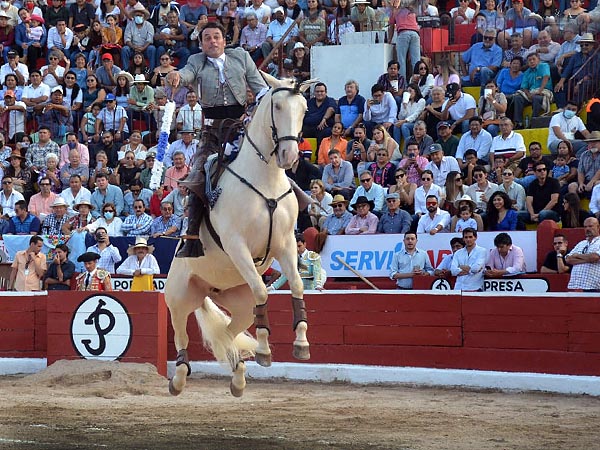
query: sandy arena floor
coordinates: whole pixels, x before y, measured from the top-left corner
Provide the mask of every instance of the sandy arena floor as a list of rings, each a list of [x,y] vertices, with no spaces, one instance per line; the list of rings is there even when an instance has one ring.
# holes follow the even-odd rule
[[[167,391],[167,380],[157,375],[154,366],[84,361],[61,361],[41,373],[25,377],[0,377],[0,449],[226,449],[497,449],[542,450],[569,449],[584,450],[600,448],[600,398],[532,393],[489,392],[426,388],[303,383],[278,380],[266,382],[249,379],[243,399],[233,398],[229,393],[227,379],[191,379],[181,397],[171,397]]]

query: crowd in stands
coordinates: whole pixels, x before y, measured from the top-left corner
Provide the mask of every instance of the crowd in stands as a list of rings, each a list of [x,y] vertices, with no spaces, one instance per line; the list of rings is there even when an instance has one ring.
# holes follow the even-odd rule
[[[600,16],[600,10],[585,11],[578,0],[569,7],[546,0],[524,7],[522,0],[513,0],[511,8],[486,0],[484,9],[462,0],[459,5],[372,0],[287,0],[207,2],[190,1],[182,6],[170,1],[96,1],[31,0],[0,3],[0,84],[0,165],[2,176],[0,233],[5,234],[63,234],[104,231],[108,236],[177,236],[184,233],[187,189],[178,183],[189,173],[202,125],[202,111],[194,86],[171,85],[166,74],[184,66],[190,56],[200,51],[200,29],[210,20],[219,20],[225,28],[228,47],[243,47],[259,65],[265,59],[274,74],[307,80],[311,72],[310,47],[340,44],[344,34],[382,29],[388,43],[396,43],[398,58],[364,92],[352,78],[353,65],[344,69],[344,97],[332,99],[323,83],[315,84],[303,125],[303,137],[317,139],[316,164],[303,156],[287,174],[316,200],[298,219],[299,231],[313,225],[324,234],[425,233],[461,232],[465,229],[511,231],[548,219],[562,222],[562,227],[581,227],[586,217],[600,213],[600,96],[592,98],[600,86],[594,35]],[[445,23],[473,24],[473,44],[461,54],[459,68],[447,56],[435,61],[421,55],[420,26],[436,15]],[[176,105],[163,181],[158,189],[150,190],[150,177],[156,154],[156,144],[167,101]],[[531,142],[527,149],[517,128],[528,128],[537,117],[547,117],[549,132],[548,142]],[[463,91],[465,86],[481,87],[478,99]],[[588,99],[588,127],[578,115]],[[580,208],[581,198],[589,198],[589,212]],[[552,103],[560,109],[552,116]]]

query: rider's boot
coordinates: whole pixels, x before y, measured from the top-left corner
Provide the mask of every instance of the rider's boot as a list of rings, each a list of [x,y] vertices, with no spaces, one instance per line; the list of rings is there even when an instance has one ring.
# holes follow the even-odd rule
[[[204,251],[202,243],[199,238],[199,232],[201,220],[206,212],[206,205],[202,199],[205,198],[205,176],[202,170],[206,157],[198,156],[198,160],[192,170],[181,184],[187,187],[190,191],[188,198],[188,227],[186,234],[191,237],[186,239],[182,248],[177,252],[176,257],[180,258],[204,256]]]

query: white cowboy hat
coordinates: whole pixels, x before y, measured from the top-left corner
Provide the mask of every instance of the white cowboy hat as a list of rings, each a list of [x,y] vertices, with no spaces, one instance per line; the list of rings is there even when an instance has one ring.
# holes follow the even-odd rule
[[[134,83],[144,83],[146,84],[150,82],[145,78],[146,77],[142,74],[137,74],[134,79],[133,82]]]
[[[51,206],[53,207],[62,206],[68,207],[68,205],[65,200],[61,197],[57,197]]]
[[[147,239],[143,237],[136,237],[135,244],[129,247],[127,251],[128,255],[134,255],[137,248],[147,248],[149,253],[151,254],[154,250],[154,246],[152,245],[148,245],[147,240]]]
[[[477,207],[476,203],[472,200],[470,196],[466,194],[465,193],[462,197],[455,201],[454,206],[458,209],[461,202],[465,202],[465,201],[469,203],[473,211],[474,211],[478,208]]]
[[[118,79],[119,77],[123,77],[127,79],[131,85],[132,82],[133,84],[134,79],[132,75],[129,73],[124,71],[120,71],[116,76],[115,79]]]

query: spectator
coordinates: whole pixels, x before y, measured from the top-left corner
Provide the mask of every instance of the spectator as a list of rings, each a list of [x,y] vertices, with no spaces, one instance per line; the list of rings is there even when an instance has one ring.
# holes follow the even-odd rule
[[[34,215],[28,212],[27,204],[24,200],[20,200],[15,203],[14,209],[16,214],[7,221],[8,229],[0,234],[14,234],[19,235],[30,234],[34,235],[40,233],[41,224],[39,219]]]
[[[105,203],[102,208],[100,217],[91,224],[88,227],[91,233],[95,234],[98,229],[103,229],[110,236],[123,236],[121,229],[123,222],[116,214],[116,209],[114,203]]]
[[[584,33],[578,43],[582,50],[570,57],[567,66],[560,72],[560,79],[555,88],[557,106],[562,107],[566,105],[565,99],[564,86],[566,81],[568,80],[567,90],[569,94],[569,98],[581,104],[591,98],[597,88],[596,73],[596,69],[598,66],[598,59],[595,50],[595,36],[591,33]]]
[[[523,37],[521,33],[517,32],[510,35],[510,48],[505,50],[503,58],[502,67],[506,68],[510,66],[510,63],[514,57],[519,57],[525,60],[528,54],[529,53],[536,53],[534,52],[529,52],[527,48],[523,48]]]
[[[118,152],[120,148],[120,144],[114,141],[114,134],[110,131],[104,131],[101,135],[101,142],[99,146],[94,146],[94,154],[100,154],[101,151],[106,155],[107,159],[107,165],[111,168],[117,167],[118,163]]]
[[[376,84],[371,87],[371,96],[372,98],[366,101],[364,109],[364,123],[367,129],[367,134],[372,137],[373,128],[377,125],[382,125],[385,129],[389,131],[391,126],[396,122],[396,117],[398,113],[397,105],[391,93],[385,91],[383,86]]]
[[[465,242],[461,239],[463,238],[455,237],[451,239],[450,244],[452,251],[451,253],[445,255],[440,263],[436,268],[434,272],[435,276],[446,279],[451,275],[451,269],[452,259],[455,252],[465,247]]]
[[[420,91],[423,98],[428,99],[431,90],[434,86],[434,76],[429,71],[429,67],[425,62],[421,61],[417,61],[414,67],[413,74],[411,78],[410,84],[416,84]]]
[[[19,10],[19,17],[22,21],[15,27],[15,49],[23,58],[23,63],[27,64],[30,73],[36,69],[37,61],[42,55],[47,43],[47,32],[43,25],[45,21],[41,16],[42,13],[29,15],[26,9]]]
[[[540,269],[540,273],[567,273],[571,270],[571,266],[565,262],[565,256],[569,253],[568,248],[568,239],[562,234],[555,234],[553,240],[553,250],[548,253]]]
[[[459,84],[459,86],[461,82],[460,77],[457,71],[447,58],[443,58],[434,68],[437,73],[434,78],[434,86],[442,88],[442,93],[444,93],[448,84],[453,83]]]
[[[126,192],[131,182],[138,180],[142,169],[135,165],[135,155],[133,151],[127,151],[125,155],[124,162],[120,164],[115,172],[115,183],[121,188],[123,192]]]
[[[472,23],[479,12],[479,4],[476,10],[469,7],[467,0],[464,0],[459,2],[457,6],[451,9],[450,9],[449,13],[452,19],[455,24],[465,24]]]
[[[30,71],[30,81],[31,83],[24,88],[21,100],[25,103],[27,107],[28,117],[30,117],[34,107],[44,103],[50,98],[50,87],[42,82],[41,72],[36,69]]]
[[[322,139],[319,149],[317,161],[320,167],[322,168],[327,164],[328,158],[328,153],[332,150],[338,150],[342,159],[346,159],[348,142],[343,136],[343,127],[341,123],[335,122],[332,128],[331,136]]]
[[[129,183],[128,188],[128,192],[124,196],[124,206],[123,215],[126,216],[134,214],[134,210],[133,205],[135,200],[143,200],[146,210],[149,211],[150,205],[150,200],[152,195],[152,191],[143,187],[142,183],[138,180],[134,180]]]
[[[58,143],[64,142],[66,133],[73,131],[73,120],[70,107],[63,97],[63,90],[62,86],[55,86],[51,91],[50,102],[40,105],[34,106],[34,112],[36,113],[40,127],[44,127],[49,129],[54,140]],[[52,149],[53,153],[58,153],[59,149]]]
[[[121,215],[124,205],[122,190],[118,187],[110,184],[106,174],[102,173],[96,174],[96,184],[97,186],[95,190],[91,195],[91,202],[95,208],[92,212],[93,217],[98,219],[102,206],[107,202],[115,204],[117,215]]]
[[[43,280],[43,289],[48,291],[53,290],[70,290],[71,279],[75,271],[75,265],[68,259],[69,249],[66,244],[60,244],[55,247],[53,261],[49,266]]]
[[[27,149],[25,157],[31,169],[35,171],[40,171],[46,167],[46,156],[50,153],[57,155],[59,152],[59,148],[58,144],[50,139],[51,135],[50,129],[45,126],[41,126],[38,130],[38,142],[30,145]]]
[[[455,158],[459,143],[460,142],[458,138],[452,134],[449,123],[444,121],[440,121],[437,125],[437,130],[438,140],[435,142],[442,147],[443,154],[449,157]],[[460,165],[460,161],[456,162]]]
[[[155,218],[152,222],[150,230],[151,237],[157,238],[163,236],[177,236],[180,234],[181,226],[181,219],[173,214],[174,210],[173,203],[166,202],[161,204],[160,209],[161,215]]]
[[[51,183],[50,178],[44,177],[37,182],[40,189],[39,193],[35,194],[30,198],[29,207],[31,214],[39,218],[43,219],[52,212],[51,207],[58,195],[51,190]]]
[[[86,188],[82,186],[82,181],[80,176],[74,173],[69,179],[69,187],[61,192],[60,196],[69,206],[68,212],[70,216],[78,214],[73,208],[77,204],[83,201],[91,201],[91,195],[90,191]]]
[[[456,214],[457,212],[454,205],[456,201],[463,197],[465,190],[461,173],[458,171],[450,171],[446,176],[444,187],[445,199],[442,208],[450,213],[451,216]]]
[[[562,207],[561,220],[562,228],[582,228],[585,220],[590,216],[589,212],[580,208],[580,200],[576,193],[566,193],[563,198],[562,203],[563,209]]]
[[[427,126],[427,133],[431,136],[439,136],[437,128],[438,124],[441,122],[442,110],[445,100],[444,96],[445,94],[445,88],[436,85],[431,92],[431,103],[425,106],[422,116]],[[450,128],[450,122],[445,122],[448,126]]]
[[[491,166],[494,167],[494,155],[501,156],[507,158],[506,167],[514,168],[525,154],[525,147],[523,138],[520,134],[513,132],[513,122],[507,117],[505,117],[500,120],[500,135],[494,137],[492,143],[489,154],[489,161]]]
[[[315,179],[310,182],[310,187],[312,203],[308,208],[308,212],[312,226],[319,230],[326,217],[333,213],[333,209],[330,205],[333,199],[332,195],[325,191],[324,183],[319,179]]]
[[[267,58],[277,43],[283,38],[284,40],[281,49],[287,56],[291,58],[292,50],[298,36],[298,30],[297,26],[294,26],[291,32],[290,31],[284,39],[283,36],[285,32],[294,24],[293,20],[285,15],[282,7],[278,6],[273,12],[274,20],[269,23],[265,42],[261,46],[262,53],[264,58]]]
[[[433,175],[434,183],[439,186],[443,186],[446,182],[446,178],[449,172],[454,171],[459,172],[460,169],[458,163],[454,157],[450,156],[445,156],[441,144],[431,144],[424,156],[429,156],[431,160],[426,166],[426,169],[430,171]]]
[[[108,92],[112,93],[117,84],[117,75],[123,70],[114,64],[114,60],[112,54],[108,53],[103,53],[101,59],[102,57],[102,65],[96,69],[95,74],[99,83],[101,88]]]
[[[382,150],[387,153],[387,160],[391,159],[395,154],[398,159],[400,157],[399,146],[397,142],[391,137],[386,129],[383,125],[379,124],[375,126],[373,133],[373,139],[367,150],[367,161],[376,161],[377,151]]]
[[[581,36],[579,36],[579,26],[575,23],[568,23],[564,25],[563,37],[564,39],[561,45],[561,47],[555,59],[555,63],[558,71],[560,74],[566,66],[570,57],[581,51],[579,43]]]
[[[70,62],[68,58],[70,54],[70,48],[73,41],[74,34],[73,31],[66,26],[67,18],[62,18],[57,21],[56,26],[54,26],[48,30],[47,45],[48,51],[55,50],[59,50],[62,52],[61,59],[65,58],[65,62],[67,65],[67,71],[70,64]],[[42,74],[44,69],[42,67]]]
[[[430,170],[426,169],[421,172],[421,180],[422,184],[416,189],[414,199],[414,208],[416,216],[420,216],[426,213],[427,209],[426,204],[426,198],[431,195],[435,196],[439,202],[443,202],[443,191],[441,187],[433,183],[433,174]],[[413,222],[414,224],[414,217]]]
[[[157,58],[160,58],[163,54],[167,54],[172,57],[180,59],[176,69],[181,69],[185,66],[190,55],[190,51],[187,46],[188,31],[184,24],[180,23],[179,16],[175,6],[171,5],[172,10],[167,13],[167,22],[165,26],[155,27],[156,32],[154,39],[158,46],[157,51]],[[166,33],[167,29],[170,32]]]
[[[534,141],[529,144],[529,152],[530,156],[523,158],[514,172],[515,180],[516,182],[526,188],[536,178],[534,168],[535,164],[540,161],[544,162],[549,170],[552,170],[553,166],[552,160],[548,157],[542,155],[542,144],[536,141]]]
[[[517,275],[526,272],[526,266],[523,251],[520,247],[513,245],[511,237],[508,233],[502,232],[497,235],[494,239],[494,244],[495,248],[491,250],[487,260],[486,267],[485,276],[491,278],[500,278],[504,276]]]
[[[95,125],[97,117],[102,107],[99,103],[94,103],[92,107],[90,112],[84,113],[82,119],[80,123],[79,130],[81,134],[82,141],[86,143],[91,146],[94,142],[98,143],[100,136],[96,134],[96,127]]]
[[[398,61],[393,60],[388,62],[387,67],[387,72],[381,75],[377,80],[377,84],[383,87],[385,91],[390,93],[395,98],[398,110],[402,102],[402,94],[407,84],[405,79],[399,75],[399,65]]]
[[[409,231],[411,226],[412,221],[411,214],[400,208],[401,204],[399,192],[395,192],[385,195],[386,200],[387,210],[382,215],[377,226],[377,233],[394,234],[405,233]]]
[[[20,101],[16,101],[15,91],[9,90],[4,91],[4,99],[0,104],[0,121],[5,124],[6,137],[10,143],[20,142],[25,134],[26,112],[26,106],[24,102]],[[0,134],[0,138],[4,141],[4,135]]]
[[[600,183],[593,188],[592,195],[590,202],[590,211],[595,217],[600,219]]]
[[[534,169],[536,173],[536,179],[527,187],[526,207],[526,211],[519,211],[519,218],[528,223],[540,223],[547,219],[552,220],[556,222],[560,222],[560,207],[559,203],[560,187],[559,181],[548,176],[548,170],[545,163],[541,161],[535,164]]]
[[[467,133],[469,128],[469,119],[475,115],[477,105],[474,98],[469,94],[461,92],[461,86],[456,83],[449,83],[446,89],[446,99],[443,105],[440,119],[444,121],[451,119],[451,131],[458,133]]]
[[[416,143],[418,146],[421,154],[424,154],[429,147],[434,144],[433,138],[426,134],[427,129],[424,121],[420,120],[415,123],[413,130],[413,136],[408,139],[405,143],[405,150],[409,143]],[[393,156],[393,159],[399,158],[400,155],[398,151],[398,154]]]
[[[96,227],[90,227],[94,221],[90,212],[95,207],[88,201],[83,201],[73,206],[73,208],[78,214],[72,217],[63,225],[62,230],[64,234],[70,234],[74,231],[79,232],[85,232],[96,229]]]
[[[24,201],[23,195],[15,190],[14,191],[13,184],[13,177],[5,175],[2,179],[2,190],[0,193],[0,205],[2,209],[4,216],[9,218],[16,215],[15,206],[16,203],[21,200]]]
[[[127,236],[141,236],[148,235],[152,224],[152,220],[151,216],[145,213],[146,207],[143,200],[138,199],[133,202],[134,213],[126,217],[122,225],[121,229],[125,234]]]
[[[147,59],[149,63],[149,69],[152,73],[156,64],[156,49],[153,43],[154,31],[154,27],[150,22],[146,20],[145,11],[137,9],[132,12],[133,16],[133,21],[128,21],[124,34],[124,40],[125,44],[121,51],[122,64],[125,71],[128,71],[133,54],[137,52],[143,54]]]
[[[95,9],[93,5],[85,0],[76,0],[75,2],[70,4],[69,8],[68,21],[68,28],[72,29],[76,26],[80,24],[84,25],[86,29],[91,27],[93,21],[95,17]]]
[[[493,139],[490,133],[483,128],[483,119],[477,115],[469,119],[469,127],[470,131],[465,133],[461,136],[455,156],[461,168],[464,169],[468,164],[465,159],[465,153],[467,150],[474,149],[477,153],[477,159],[487,163],[489,160],[489,153],[492,145]]]
[[[569,141],[573,147],[577,155],[581,156],[586,146],[585,141],[580,140],[575,137],[577,132],[581,133],[587,140],[590,136],[590,133],[577,113],[579,109],[579,104],[574,100],[569,100],[566,104],[564,110],[560,113],[553,115],[550,121],[547,145],[552,154],[557,154],[559,144],[564,141]]]
[[[129,142],[125,145],[121,147],[118,153],[118,159],[120,163],[124,163],[125,159],[126,153],[130,151],[134,153],[134,157],[135,165],[141,169],[143,167],[146,156],[147,150],[146,146],[142,142],[142,135],[141,131],[133,130],[129,138]]]
[[[264,24],[269,24],[271,17],[272,13],[270,7],[264,4],[263,5],[263,0],[252,0],[251,5],[245,8],[246,17],[251,12],[257,15],[258,21]]]
[[[525,209],[525,200],[526,196],[525,189],[520,185],[514,181],[514,174],[513,169],[505,168],[502,173],[502,183],[498,185],[498,191],[506,193],[511,200],[511,208],[517,211]]]
[[[172,204],[173,208],[173,214],[182,219],[183,219],[185,207],[187,202],[187,197],[190,192],[183,182],[185,179],[184,177],[178,184],[177,188],[169,193],[160,203],[164,202]]]
[[[348,142],[345,153],[346,158],[351,164],[355,174],[365,169],[368,157],[367,153],[373,142],[367,138],[365,124],[359,123],[355,128],[353,133],[354,139]]]
[[[315,95],[309,99],[307,105],[307,111],[304,117],[303,124],[303,137],[317,138],[317,147],[318,149],[323,138],[329,136],[334,122],[335,111],[337,106],[335,100],[327,95],[327,88],[325,84],[320,82],[315,84],[313,94]]]
[[[485,213],[487,208],[487,203],[493,193],[499,188],[497,184],[489,182],[487,178],[487,172],[484,166],[475,166],[473,170],[473,176],[475,183],[468,187],[466,193],[470,198],[474,200],[477,206],[475,212],[481,213]]]
[[[338,194],[334,196],[332,202],[328,205],[333,208],[333,213],[328,215],[321,228],[321,233],[327,235],[339,235],[344,234],[345,230],[353,216],[347,209],[349,202],[342,195]]]
[[[146,157],[145,163],[145,167],[141,172],[139,181],[141,182],[145,189],[149,189],[150,185],[150,180],[152,175],[152,171],[155,161],[156,153],[153,151],[148,151]],[[164,183],[164,178],[166,169],[163,167],[162,171],[163,173],[160,183],[162,184]]]
[[[549,64],[551,71],[556,69],[555,60],[560,50],[561,46],[558,42],[553,42],[550,32],[543,28],[538,35],[537,44],[532,45],[529,49],[530,53],[535,53],[539,55],[541,62]]]
[[[19,63],[18,53],[14,50],[9,50],[6,54],[7,62],[0,67],[0,84],[5,84],[6,78],[7,75],[12,74],[16,76],[18,85],[23,86],[27,84],[29,80],[29,71],[26,65],[20,62]]]
[[[117,270],[117,273],[130,276],[133,276],[134,282],[138,279],[143,283],[147,282],[152,288],[153,275],[156,275],[160,273],[160,269],[157,260],[152,254],[154,250],[154,246],[147,244],[147,240],[142,237],[137,237],[134,245],[129,247],[128,251],[129,257],[121,264]],[[149,276],[149,279],[142,281],[142,279]]]
[[[68,206],[64,199],[58,196],[52,205],[52,213],[47,216],[42,223],[41,234],[52,235],[58,235],[62,234],[63,225],[68,221],[69,217],[67,211]]]
[[[96,119],[95,125],[96,127],[96,134],[99,135],[105,131],[110,131],[113,135],[114,141],[120,143],[128,139],[129,135],[129,128],[127,124],[128,115],[125,109],[121,106],[117,106],[116,102],[116,98],[114,94],[111,93],[106,96],[106,106],[101,110]]]
[[[475,44],[461,55],[461,62],[463,73],[469,74],[462,78],[463,84],[474,86],[481,86],[483,88],[488,82],[494,78],[498,70],[502,64],[502,48],[495,43],[497,32],[495,29],[486,29],[484,32],[484,38],[483,42]]]
[[[403,137],[405,144],[411,136],[414,128],[425,108],[426,102],[416,84],[411,83],[404,92],[401,105],[398,114],[398,120],[394,121],[393,137],[399,143]]]
[[[166,171],[165,176],[166,180],[165,185],[169,187],[171,191],[172,190],[176,189],[179,180],[188,174],[190,170],[189,166],[185,162],[185,155],[182,151],[178,151],[173,154],[173,166],[169,167]]]
[[[28,202],[34,191],[31,170],[25,166],[25,158],[21,156],[21,152],[18,150],[14,150],[6,160],[11,164],[9,166],[5,171],[6,176],[12,177],[14,190],[22,194],[26,201]]]
[[[453,208],[455,212],[452,218],[450,226],[450,230],[456,230],[456,225],[460,219],[460,211],[464,206],[468,206],[471,211],[473,211],[472,217],[477,224],[476,231],[483,231],[484,229],[483,220],[480,214],[476,213],[477,206],[475,202],[466,194],[462,196],[462,197],[455,201]]]
[[[99,261],[97,264],[98,268],[105,270],[110,273],[115,273],[115,264],[121,261],[121,256],[117,248],[110,243],[109,236],[106,229],[101,227],[97,227],[95,232],[96,244],[87,248],[87,252],[92,252],[99,255]]]
[[[399,63],[398,74],[403,81],[408,79],[408,75],[406,67],[407,56],[410,56],[411,67],[421,60],[419,27],[416,14],[413,10],[406,5],[398,4],[392,7],[389,20],[389,26],[387,35],[391,38],[396,31],[396,44],[397,60]]]
[[[67,143],[60,147],[60,158],[59,167],[61,168],[69,163],[70,153],[74,150],[78,153],[81,165],[86,167],[90,167],[90,160],[89,151],[88,147],[84,145],[79,143],[76,133],[71,133],[66,134]]]
[[[376,161],[370,164],[367,169],[370,173],[375,183],[385,188],[395,184],[395,178],[396,166],[389,161],[389,152],[385,149],[378,149],[376,155]],[[378,132],[383,133],[383,128]],[[389,141],[393,141],[390,137]]]
[[[513,105],[513,100],[516,95],[517,91],[521,89],[521,85],[523,78],[522,68],[524,64],[523,58],[517,56],[512,59],[509,67],[501,69],[495,81],[499,91],[503,93],[507,100],[507,107],[505,112],[507,116],[512,117],[514,108]]]
[[[101,255],[93,251],[89,251],[77,257],[77,261],[83,263],[86,270],[77,276],[75,290],[80,291],[112,291],[112,285],[109,271],[102,268],[98,267],[101,262]]]
[[[513,98],[514,109],[513,118],[515,122],[515,126],[519,129],[523,127],[523,107],[531,104],[533,108],[532,117],[537,117],[550,111],[550,104],[553,98],[552,89],[552,82],[550,76],[550,66],[546,63],[540,63],[540,57],[535,53],[530,53],[527,57],[527,63],[529,68],[524,72],[521,88]]]
[[[82,184],[87,184],[89,179],[89,170],[88,166],[81,163],[80,154],[77,149],[72,149],[69,154],[69,164],[63,166],[60,172],[61,181],[62,185],[66,186],[70,181],[71,175],[79,175],[81,180]]]
[[[408,232],[404,234],[403,245],[402,249],[394,254],[391,266],[390,279],[396,280],[397,289],[409,290],[413,288],[413,277],[416,275],[433,275],[434,270],[425,251],[417,248],[417,234],[413,232]]]
[[[466,291],[480,291],[483,289],[484,273],[484,266],[486,261],[487,253],[486,249],[476,244],[477,238],[477,230],[473,229],[466,229],[462,231],[462,237],[465,243],[465,247],[455,253],[452,260],[451,269],[452,275],[457,277],[454,289]]]
[[[338,104],[335,117],[335,122],[341,122],[344,127],[345,132],[345,136],[350,136],[354,135],[354,128],[358,125],[362,123],[366,100],[359,93],[359,84],[354,80],[348,80],[345,85],[345,91],[346,95],[338,100]]]
[[[195,132],[200,132],[202,125],[202,109],[200,105],[197,101],[197,94],[193,91],[189,91],[186,95],[187,102],[179,111],[177,115],[177,130],[192,130]]]
[[[586,141],[588,144],[588,149],[581,154],[577,170],[577,183],[569,186],[569,191],[572,192],[576,191],[580,196],[590,196],[595,185],[600,179],[600,155],[598,151],[600,150],[600,131],[595,131],[590,133],[590,137]]]
[[[369,170],[365,170],[359,174],[360,186],[358,186],[350,202],[351,206],[350,210],[353,211],[353,204],[356,203],[359,198],[363,197],[373,202],[370,209],[371,212],[379,217],[383,210],[384,202],[385,192],[382,186],[373,182],[373,176]]]
[[[427,195],[426,200],[426,205],[427,213],[422,214],[419,219],[417,229],[417,233],[429,233],[431,236],[443,231],[449,231],[449,227],[451,219],[448,212],[440,209],[438,198],[434,195]]]
[[[345,230],[345,234],[351,235],[368,234],[374,234],[376,231],[378,223],[378,217],[369,211],[374,209],[374,202],[366,197],[364,196],[359,196],[352,205],[350,206],[358,212],[350,221]]]
[[[484,94],[480,97],[478,105],[483,121],[482,127],[489,132],[492,137],[494,137],[498,134],[499,128],[500,118],[505,115],[507,108],[507,100],[503,92],[499,92],[495,80],[490,80],[485,86]]]
[[[262,44],[266,41],[267,31],[267,26],[263,23],[259,22],[257,15],[253,12],[246,13],[246,19],[247,25],[242,29],[241,33],[240,44],[245,50],[249,52],[253,60],[256,62],[263,57],[262,50]]]
[[[571,277],[568,285],[568,289],[575,290],[582,290],[585,292],[600,292],[600,224],[597,218],[587,218],[584,223],[586,239],[578,243],[568,254],[565,259],[566,263],[572,265]]]
[[[396,184],[389,187],[388,193],[398,193],[401,201],[402,208],[411,214],[414,214],[414,196],[417,188],[417,184],[408,181],[406,171],[402,168],[398,168],[395,173]]]
[[[355,186],[352,165],[347,161],[342,160],[340,152],[334,148],[328,152],[330,163],[323,168],[322,180],[327,191],[333,195],[341,194],[346,198],[352,198],[355,188]]]
[[[518,214],[512,207],[512,201],[506,193],[498,190],[492,194],[488,202],[486,218],[487,225],[486,230],[491,231],[513,231],[518,229]]]
[[[523,34],[524,47],[530,47],[533,40],[537,38],[539,31],[537,27],[537,18],[534,18],[532,11],[524,7],[522,0],[517,0],[513,2],[512,8],[505,12],[505,19],[508,23],[512,23],[513,27],[508,27],[498,35],[498,42],[502,48],[507,48],[507,40],[513,33],[517,32]]]
[[[327,38],[327,25],[324,17],[320,13],[319,9],[315,9],[308,12],[308,15],[300,22],[298,38],[300,43],[304,44],[304,45],[308,50],[313,46],[323,46]],[[312,5],[319,5],[318,0],[309,0],[309,7]]]
[[[12,270],[10,275],[9,286],[13,291],[39,291],[41,286],[41,281],[43,278],[47,268],[45,255],[41,253],[43,246],[43,239],[39,236],[32,236],[29,242],[29,246],[26,250],[20,251],[15,254],[14,261],[11,266]]]

